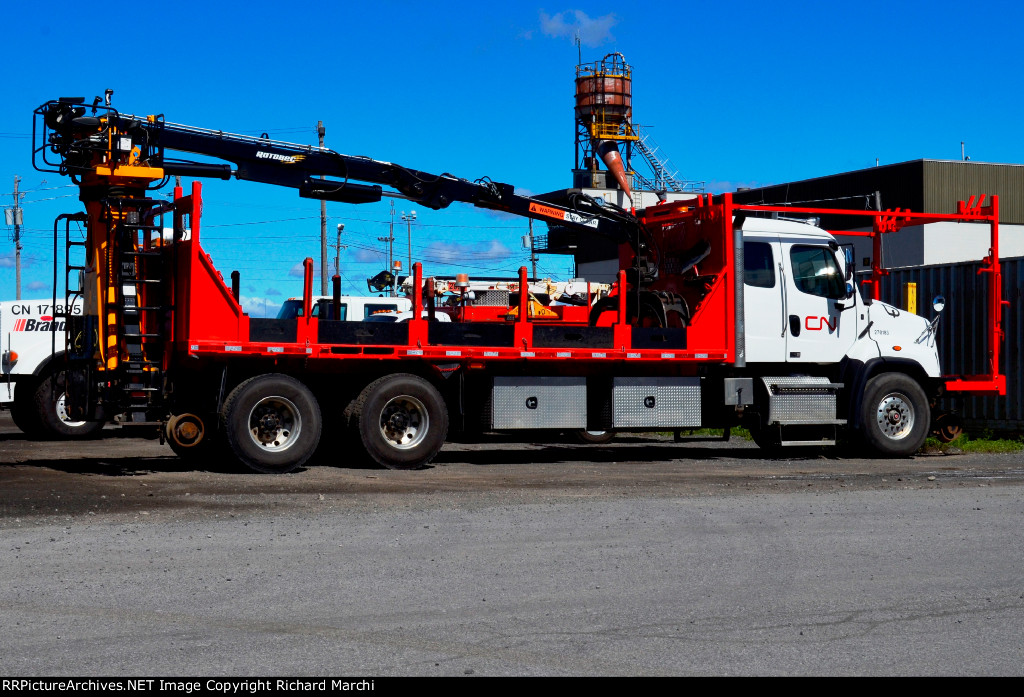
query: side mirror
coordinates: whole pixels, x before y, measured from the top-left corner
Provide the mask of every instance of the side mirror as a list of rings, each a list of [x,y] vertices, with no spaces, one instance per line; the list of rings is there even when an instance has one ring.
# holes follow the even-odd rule
[[[844,245],[843,248],[845,259],[846,281],[853,281],[855,274],[855,266],[854,251],[851,245]]]
[[[846,286],[846,298],[849,299],[853,297],[856,293],[856,287],[851,281],[847,281]]]
[[[932,303],[933,310],[937,313],[941,313],[944,309],[946,300],[941,294],[934,297]]]

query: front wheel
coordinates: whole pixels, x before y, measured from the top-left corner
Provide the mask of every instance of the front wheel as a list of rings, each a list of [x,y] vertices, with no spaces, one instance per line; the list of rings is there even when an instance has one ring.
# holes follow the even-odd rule
[[[282,374],[269,374],[250,378],[235,388],[224,403],[223,424],[227,441],[237,458],[253,470],[266,473],[287,473],[301,466],[313,455],[319,441],[321,432],[321,414],[316,400],[308,388],[296,379]]]
[[[760,417],[757,417],[757,423],[749,425],[748,429],[754,442],[761,450],[765,452],[765,456],[769,458],[784,457],[785,451],[781,443],[781,431],[779,425],[764,425],[760,423]]]
[[[101,431],[104,425],[104,421],[78,421],[69,416],[66,406],[66,373],[62,370],[48,370],[39,382],[33,384],[27,409],[31,412],[27,419],[30,425],[26,433],[40,438],[63,439],[80,439],[95,436]]]
[[[860,427],[866,443],[873,452],[884,457],[899,457],[911,455],[919,449],[927,437],[930,421],[930,408],[925,392],[915,380],[903,373],[885,373],[872,378],[867,385],[860,411]]]
[[[420,377],[409,374],[396,374],[380,378],[366,387],[355,402],[354,413],[358,420],[358,430],[365,450],[374,461],[388,469],[415,469],[425,466],[435,457],[445,442],[448,426],[448,412],[444,400],[432,384]]]

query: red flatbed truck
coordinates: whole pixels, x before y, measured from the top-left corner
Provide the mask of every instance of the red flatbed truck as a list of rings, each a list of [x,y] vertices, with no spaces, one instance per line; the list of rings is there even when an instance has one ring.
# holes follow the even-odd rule
[[[353,431],[369,458],[388,468],[421,468],[437,454],[450,432],[560,430],[616,431],[747,426],[764,447],[833,443],[848,431],[882,457],[915,453],[931,428],[931,405],[948,389],[1006,393],[998,361],[1001,297],[998,255],[998,201],[964,203],[954,214],[869,213],[876,237],[905,225],[940,219],[989,224],[992,243],[988,264],[990,373],[982,376],[942,376],[935,344],[935,324],[878,300],[876,283],[866,301],[853,285],[853,270],[831,234],[808,222],[770,219],[770,214],[862,214],[858,212],[734,205],[729,194],[627,212],[576,194],[531,199],[487,179],[471,182],[317,148],[166,123],[161,118],[124,116],[108,105],[89,116],[82,99],[59,99],[36,109],[34,161],[38,170],[69,173],[80,186],[86,213],[60,217],[85,224],[84,261],[66,263],[69,298],[83,297],[85,310],[78,329],[88,340],[66,351],[69,412],[87,420],[124,412],[124,424],[159,428],[176,452],[186,457],[226,449],[255,471],[287,473],[311,458],[324,432]],[[620,244],[621,269],[612,294],[591,306],[586,321],[544,322],[530,316],[528,294],[521,292],[516,310],[474,321],[430,322],[432,295],[419,262],[413,268],[412,320],[404,323],[346,322],[312,316],[313,261],[305,262],[302,317],[287,319],[249,318],[201,245],[202,186],[175,190],[172,202],[147,196],[171,174],[245,179],[298,188],[302,196],[354,203],[380,200],[383,185],[427,207],[442,208],[459,201],[547,221],[586,234],[605,234]],[[171,161],[165,149],[218,157],[232,164]],[[173,238],[153,233],[172,217]],[[517,283],[527,286],[525,266]]]

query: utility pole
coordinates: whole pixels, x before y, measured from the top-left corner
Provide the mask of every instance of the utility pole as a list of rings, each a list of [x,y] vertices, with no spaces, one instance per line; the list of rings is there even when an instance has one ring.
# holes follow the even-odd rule
[[[393,199],[390,203],[390,210],[391,220],[389,226],[389,233],[387,237],[377,237],[378,241],[387,242],[387,265],[386,269],[389,273],[393,273],[393,248],[394,236],[393,231],[395,210],[394,209],[394,202]]]
[[[533,219],[529,218],[529,224],[530,254],[530,259],[532,267],[532,278],[536,280],[537,276],[536,262],[538,258],[535,253],[533,229]]]
[[[21,179],[19,176],[14,176],[14,184],[13,199],[14,203],[13,207],[5,210],[6,224],[13,226],[13,239],[15,246],[16,290],[16,300],[21,300],[21,253],[22,247],[20,239],[20,228],[23,223],[23,212],[20,206],[20,202],[22,194],[19,193],[19,186]]]
[[[393,265],[393,249],[394,235],[393,231],[395,211],[393,198],[390,202],[390,214],[391,218],[389,226],[389,235],[388,240],[389,244],[388,257],[388,270],[390,271]]]
[[[321,211],[320,215],[321,223],[321,295],[328,296],[328,273],[327,250],[327,236],[326,223],[327,219],[326,208],[326,200],[322,199],[320,205]],[[325,128],[322,120],[317,123],[317,131],[319,139],[319,146],[322,150],[324,146]],[[321,175],[319,179],[323,180],[325,176]]]

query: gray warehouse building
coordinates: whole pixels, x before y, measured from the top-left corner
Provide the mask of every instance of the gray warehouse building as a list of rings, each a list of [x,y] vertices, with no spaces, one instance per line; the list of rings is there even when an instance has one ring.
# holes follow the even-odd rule
[[[1000,216],[1000,257],[1024,257],[1024,165],[979,163],[970,161],[915,160],[834,175],[736,192],[733,199],[738,203],[784,205],[869,210],[901,209],[929,213],[954,213],[957,201],[985,194],[998,196]],[[989,245],[987,226],[980,232],[971,231],[967,223],[934,223],[926,226],[910,226],[882,238],[883,264],[890,268],[944,264],[979,260],[986,255]],[[849,228],[850,219],[824,217],[821,222],[823,227],[838,232]],[[855,242],[858,265],[870,254],[870,243],[853,237],[842,240]]]

